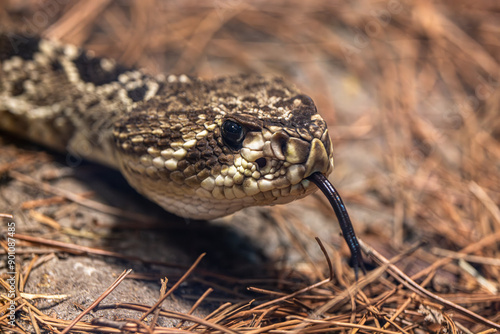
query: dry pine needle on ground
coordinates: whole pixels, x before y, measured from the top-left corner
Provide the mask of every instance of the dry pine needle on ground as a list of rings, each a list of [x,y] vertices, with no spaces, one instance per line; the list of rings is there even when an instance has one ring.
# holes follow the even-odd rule
[[[127,65],[144,68],[150,73],[189,73],[206,77],[243,72],[277,73],[294,81],[315,100],[322,115],[327,120],[336,150],[336,169],[331,178],[341,191],[370,260],[378,265],[356,283],[346,260],[348,253],[340,238],[326,236],[320,225],[312,225],[290,206],[267,208],[258,218],[272,225],[287,240],[267,252],[265,259],[242,275],[196,262],[205,245],[178,259],[147,257],[160,251],[132,255],[123,244],[102,242],[106,239],[134,238],[143,232],[125,223],[120,231],[101,230],[101,226],[114,221],[143,222],[146,228],[159,228],[157,218],[121,205],[104,205],[99,199],[103,194],[78,188],[65,189],[63,180],[74,173],[70,168],[45,168],[55,158],[30,146],[14,145],[2,136],[0,162],[3,227],[15,216],[19,235],[16,247],[19,272],[16,282],[17,326],[11,332],[104,332],[185,333],[189,332],[258,333],[316,333],[342,331],[353,333],[493,333],[500,328],[500,143],[500,5],[490,1],[383,1],[209,1],[50,1],[3,1],[0,10],[1,29],[16,29],[82,46]],[[90,313],[94,296],[83,305],[72,300],[75,313],[84,317],[72,325],[77,316],[63,317],[43,305],[42,300],[63,303],[84,286],[61,286],[32,275],[64,257],[120,258],[119,265],[105,273],[111,281],[94,294],[111,293]],[[118,300],[110,300],[124,283],[130,289],[148,280],[156,281],[156,309],[139,293],[120,294]],[[316,195],[296,205],[318,213],[324,225],[332,225],[331,213],[322,196]],[[0,297],[0,327],[7,328],[9,299],[3,291]],[[105,309],[134,311],[128,319],[114,319]],[[150,265],[120,276],[116,268],[138,265]],[[2,267],[1,287],[9,292],[6,270]],[[325,251],[324,256],[313,237],[321,233]],[[167,302],[180,299],[185,303],[174,310]],[[258,244],[259,232],[249,231],[250,238]],[[219,258],[233,265],[228,256],[222,250]],[[164,275],[169,279],[161,286],[157,284]],[[191,236],[194,245],[204,239]],[[169,328],[161,319],[173,319]],[[1,241],[5,255],[9,244]],[[98,166],[83,167],[85,173]],[[144,322],[140,320],[147,312],[151,313]],[[93,216],[96,210],[107,216]]]

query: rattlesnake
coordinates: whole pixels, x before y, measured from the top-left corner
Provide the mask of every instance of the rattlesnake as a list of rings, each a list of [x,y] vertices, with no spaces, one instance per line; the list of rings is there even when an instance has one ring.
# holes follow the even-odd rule
[[[198,219],[211,219],[229,214],[249,206],[287,203],[312,193],[320,186],[333,204],[357,266],[361,263],[361,254],[349,218],[340,198],[326,178],[333,168],[332,145],[325,122],[318,113],[313,101],[281,78],[271,76],[239,75],[208,80],[185,75],[149,75],[139,70],[126,68],[109,59],[94,57],[92,53],[76,47],[42,39],[11,34],[0,34],[0,129],[60,151],[68,151],[74,155],[118,169],[135,189],[167,210],[180,216]]]

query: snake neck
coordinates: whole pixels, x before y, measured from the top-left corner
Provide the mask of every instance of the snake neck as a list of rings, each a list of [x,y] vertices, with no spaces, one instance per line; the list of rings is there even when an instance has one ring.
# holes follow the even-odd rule
[[[119,119],[154,96],[165,83],[165,79],[161,76],[155,78],[140,71],[120,66],[110,59],[94,57],[92,53],[70,45],[63,45],[53,41],[11,34],[0,34],[0,129],[61,152],[69,152],[76,156],[113,167],[118,169],[112,133],[113,126]]]

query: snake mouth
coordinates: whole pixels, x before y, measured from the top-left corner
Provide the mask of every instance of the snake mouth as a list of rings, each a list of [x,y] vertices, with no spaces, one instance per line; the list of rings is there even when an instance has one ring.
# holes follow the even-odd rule
[[[318,138],[312,138],[309,140],[290,136],[284,131],[277,131],[269,135],[252,132],[248,133],[240,153],[242,158],[248,162],[254,164],[259,176],[270,181],[282,178],[286,178],[291,186],[303,182],[307,177],[316,172],[327,175],[333,170],[333,159],[331,156],[331,143],[327,131],[323,135],[321,140]]]

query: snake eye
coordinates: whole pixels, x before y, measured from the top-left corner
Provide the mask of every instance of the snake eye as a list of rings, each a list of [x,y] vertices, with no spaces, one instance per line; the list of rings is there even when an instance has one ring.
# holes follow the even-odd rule
[[[245,132],[242,126],[236,122],[231,120],[228,120],[223,123],[222,128],[222,135],[224,142],[228,145],[233,149],[240,149],[245,136]]]

